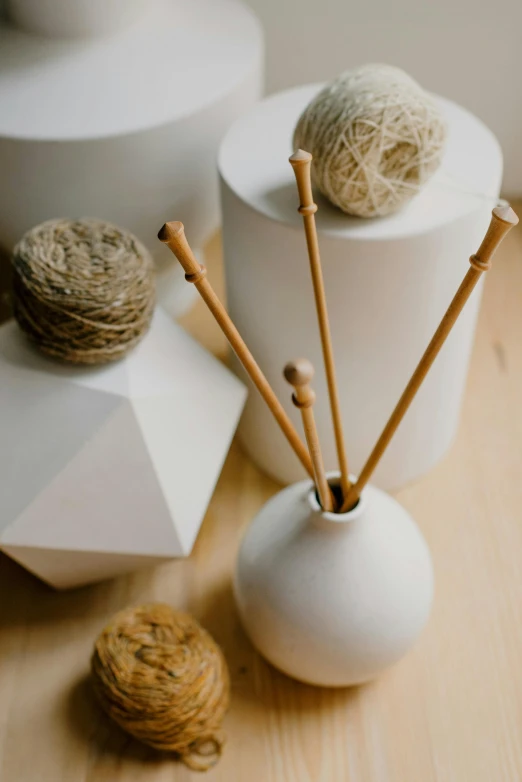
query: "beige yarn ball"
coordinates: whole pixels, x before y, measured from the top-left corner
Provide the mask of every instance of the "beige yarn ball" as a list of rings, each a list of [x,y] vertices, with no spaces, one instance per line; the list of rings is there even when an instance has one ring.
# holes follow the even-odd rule
[[[215,764],[221,755],[224,741],[221,724],[229,705],[230,685],[228,668],[221,650],[207,631],[190,615],[173,609],[166,604],[154,603],[126,609],[115,615],[96,641],[91,661],[91,670],[95,693],[102,708],[121,728],[144,743],[158,750],[175,753],[186,765],[195,770],[206,770]]]
[[[367,218],[395,213],[414,196],[441,164],[446,134],[446,124],[434,100],[407,74],[398,68],[385,65],[366,65],[344,73],[323,89],[304,110],[295,128],[293,146],[313,154],[312,173],[315,184],[328,199],[346,213]]]
[[[60,219],[44,222],[27,232],[15,248],[12,257],[14,315],[23,331],[46,354],[64,361],[79,364],[100,364],[121,358],[137,344],[149,328],[155,305],[154,265],[150,254],[132,233],[110,223],[94,219],[69,220]]]

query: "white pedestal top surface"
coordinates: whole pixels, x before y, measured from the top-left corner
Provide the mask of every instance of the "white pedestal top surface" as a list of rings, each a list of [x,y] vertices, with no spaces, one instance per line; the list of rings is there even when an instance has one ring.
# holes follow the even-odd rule
[[[451,101],[436,97],[448,122],[448,139],[441,167],[418,195],[402,210],[391,216],[368,219],[348,216],[331,204],[316,191],[315,195],[319,208],[317,215],[318,228],[325,233],[342,238],[382,240],[426,232],[484,206],[484,198],[491,197],[491,207],[495,205],[502,165],[502,152],[494,135],[479,119]],[[292,152],[292,134],[299,115],[323,85],[315,83],[279,93],[264,100],[249,113],[235,122],[222,144],[219,159],[220,174],[237,196],[255,210],[274,220],[301,226],[302,221],[297,212],[298,203],[294,175],[287,159]]]
[[[87,40],[52,39],[29,34],[5,24],[0,25],[0,136],[19,139],[58,140],[88,139],[135,132],[180,119],[220,99],[244,79],[245,71],[257,62],[262,41],[262,31],[254,15],[237,0],[149,0],[145,14],[129,27],[110,36]]]

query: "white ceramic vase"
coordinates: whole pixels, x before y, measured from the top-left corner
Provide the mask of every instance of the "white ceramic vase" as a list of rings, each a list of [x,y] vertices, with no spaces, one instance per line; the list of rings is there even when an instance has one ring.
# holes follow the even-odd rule
[[[288,675],[307,683],[323,686],[348,686],[368,681],[401,658],[414,642],[427,621],[433,597],[433,570],[428,547],[412,518],[400,504],[381,490],[368,485],[355,509],[345,514],[323,513],[318,503],[313,485],[309,480],[289,486],[273,497],[261,510],[247,529],[239,551],[234,582],[235,597],[243,626],[255,647],[269,662]]]

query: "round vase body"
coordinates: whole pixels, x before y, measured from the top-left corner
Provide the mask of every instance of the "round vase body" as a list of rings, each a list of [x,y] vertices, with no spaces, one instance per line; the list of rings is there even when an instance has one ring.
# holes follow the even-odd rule
[[[367,220],[346,215],[315,193],[319,209],[316,216],[341,403],[351,466],[359,472],[469,266],[468,257],[477,250],[488,225],[501,180],[502,156],[493,134],[473,115],[447,100],[437,99],[448,124],[448,139],[441,168],[407,207],[392,216]],[[219,158],[223,211],[223,231],[228,307],[232,318],[296,426],[300,426],[299,413],[293,406],[281,370],[291,356],[306,355],[317,368],[315,412],[327,470],[336,469],[337,461],[307,252],[294,175],[288,162],[293,129],[299,115],[322,85],[312,85],[280,93],[263,101],[232,126],[222,144]],[[374,475],[374,483],[385,490],[400,487],[430,469],[446,452],[456,431],[480,298],[480,286],[463,312]],[[252,391],[239,429],[243,447],[262,469],[280,482],[289,483],[301,479],[302,469],[259,395]]]
[[[157,240],[157,231],[166,220],[183,219],[191,245],[200,251],[219,225],[219,190],[215,162],[218,146],[230,124],[258,99],[262,85],[263,43],[261,28],[254,15],[237,0],[147,0],[134,22],[108,36],[73,39],[35,36],[8,24],[0,25],[0,245],[9,252],[25,231],[44,220],[62,217],[98,217],[128,228],[150,249],[161,271],[157,294],[182,305],[186,297],[195,296],[169,250]]]
[[[348,686],[368,681],[402,657],[415,640],[427,621],[433,597],[433,571],[429,550],[415,523],[403,507],[387,494],[372,486],[366,489],[357,507],[346,515],[323,513],[318,505],[312,483],[304,481],[286,488],[266,504],[247,529],[238,554],[234,585],[236,601],[243,626],[257,650],[278,669],[299,680],[319,686]]]

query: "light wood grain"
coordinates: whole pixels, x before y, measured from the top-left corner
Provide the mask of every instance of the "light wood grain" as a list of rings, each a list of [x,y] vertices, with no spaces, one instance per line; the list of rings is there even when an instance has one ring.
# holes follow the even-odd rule
[[[62,594],[51,591],[6,558],[0,558],[0,779],[5,782],[182,782],[204,779],[213,782],[516,782],[522,778],[522,261],[522,233],[518,228],[507,237],[488,276],[459,434],[450,454],[435,470],[397,496],[416,518],[428,540],[434,559],[437,595],[430,623],[414,650],[391,671],[371,685],[351,690],[328,691],[301,685],[274,671],[255,654],[239,627],[230,590],[230,577],[240,531],[277,486],[258,472],[234,444],[191,558],[92,587]],[[85,680],[92,639],[115,610],[145,600],[163,600],[192,611],[222,643],[232,672],[233,702],[226,723],[229,739],[222,762],[204,778],[126,738],[98,713]],[[185,320],[192,332],[222,356],[225,341],[202,304]],[[210,245],[209,274],[214,282],[219,276],[219,242]]]

